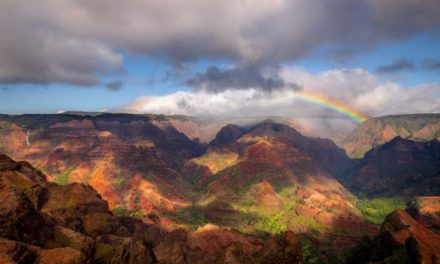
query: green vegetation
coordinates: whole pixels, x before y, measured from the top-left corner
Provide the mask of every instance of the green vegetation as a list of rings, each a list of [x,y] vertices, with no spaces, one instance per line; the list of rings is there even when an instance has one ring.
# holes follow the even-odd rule
[[[65,122],[76,119],[81,119],[83,118],[78,116],[64,115],[50,115],[29,114],[19,115],[15,116],[11,115],[0,115],[0,121],[5,122],[12,123],[30,130],[34,130],[47,127],[56,123],[60,122]]]
[[[130,216],[135,217],[141,217],[142,215],[140,210],[139,209],[135,209],[137,210],[134,210],[130,212]]]
[[[247,136],[243,137],[240,137],[237,142],[242,143],[253,143],[265,140],[267,141],[270,138],[267,136],[255,136],[253,137]]]
[[[273,234],[274,233],[280,233],[286,231],[288,222],[286,221],[281,221],[281,219],[284,215],[290,213],[288,212],[293,211],[296,205],[296,200],[293,200],[289,205],[279,212],[275,214],[269,218],[268,226],[268,230],[271,230]]]
[[[372,223],[377,224],[381,224],[384,220],[387,215],[391,212],[398,208],[405,208],[406,200],[402,197],[397,197],[375,197],[371,199],[363,197],[358,199],[355,203],[358,208],[362,213],[366,220]]]
[[[9,132],[9,130],[12,124],[8,122],[2,121],[0,121],[0,133],[4,133]]]
[[[317,253],[318,253],[319,249],[308,239],[303,236],[300,236],[301,242],[302,247],[301,248],[302,261],[306,264],[317,264],[322,263]]]
[[[120,206],[112,209],[113,214],[118,215],[126,215],[128,211],[127,210],[125,207]]]
[[[240,177],[232,177],[232,181],[231,185],[234,186],[238,186],[238,187],[233,189],[236,195],[241,196],[243,196],[252,186],[253,185],[260,182],[265,178],[263,173],[258,173],[257,175],[253,176],[247,181],[246,182],[244,186],[240,186],[240,182],[238,182],[240,179]]]
[[[314,219],[309,217],[299,216],[298,216],[291,219],[290,224],[304,226],[309,228],[313,230],[322,231],[326,231],[326,228],[320,224]]]
[[[69,183],[69,176],[72,171],[78,166],[76,164],[69,167],[61,174],[57,176],[53,179],[53,183],[54,182],[60,185],[65,185]]]
[[[120,206],[116,207],[111,210],[113,214],[118,215],[128,215],[134,217],[141,217],[142,215],[140,209],[130,210],[132,211],[127,210],[124,206]]]
[[[101,243],[97,243],[96,248],[95,255],[95,259],[100,259],[106,257],[111,252],[115,250],[113,246],[108,244]]]
[[[125,178],[118,178],[115,183],[116,186],[119,187],[123,186],[125,184],[126,180]]]
[[[150,213],[146,216],[155,223],[158,223],[160,218],[157,214],[151,213]]]
[[[295,198],[295,196],[298,190],[298,186],[291,184],[292,185],[288,187],[284,187],[280,190],[282,191],[277,192],[280,197],[283,198]]]
[[[177,218],[192,230],[196,230],[198,227],[203,226],[207,224],[207,220],[205,218],[204,214],[194,206],[187,206],[189,207],[184,207],[180,209],[177,215]]]
[[[190,181],[194,188],[196,192],[202,191],[203,189],[201,182],[201,174],[198,172],[193,172],[190,177]]]
[[[196,158],[193,159],[193,162],[199,165],[208,167],[211,171],[212,173],[216,173],[235,164],[237,160],[238,156],[237,154],[233,153],[210,152],[209,152],[208,153],[200,157]]]
[[[297,191],[296,185],[291,187],[284,188],[279,192],[278,196],[282,199],[281,208],[269,208],[263,207],[255,202],[257,200],[248,194],[243,195],[238,202],[231,204],[231,207],[239,212],[235,216],[234,214],[236,224],[232,227],[242,232],[249,233],[253,233],[257,230],[274,234],[278,234],[287,230],[289,226],[306,227],[313,230],[324,231],[325,227],[321,225],[313,219],[296,215],[295,209],[298,203],[301,202],[306,203],[302,200],[297,200],[295,196]]]

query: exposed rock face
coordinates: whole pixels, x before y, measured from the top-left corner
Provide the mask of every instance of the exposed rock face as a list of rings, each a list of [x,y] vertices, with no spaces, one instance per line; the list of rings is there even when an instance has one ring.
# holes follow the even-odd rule
[[[341,145],[346,151],[349,156],[355,158],[359,158],[363,157],[365,153],[371,149],[387,142],[398,136],[407,139],[418,141],[429,141],[435,139],[440,140],[440,114],[416,114],[412,115],[402,115],[379,117],[370,119],[362,124],[350,135],[346,139],[342,141]]]
[[[17,163],[4,155],[0,155],[0,237],[0,263],[64,263],[69,264],[86,263],[249,263],[247,260],[258,263],[267,263],[272,258],[269,254],[277,254],[287,261],[277,263],[300,263],[300,242],[294,234],[288,234],[284,242],[278,242],[281,238],[275,237],[264,241],[258,238],[242,234],[227,228],[208,226],[191,233],[181,230],[168,232],[155,225],[148,225],[137,219],[129,217],[116,217],[109,210],[107,204],[95,190],[88,186],[76,183],[61,186],[47,181],[42,173],[34,169],[26,162]]]
[[[270,232],[279,232],[283,230],[290,230],[298,232],[306,232],[312,229],[345,229],[355,232],[364,232],[366,226],[359,212],[350,201],[355,197],[335,179],[333,175],[341,175],[351,166],[351,162],[342,149],[338,148],[332,141],[324,139],[316,139],[303,136],[293,128],[279,124],[268,122],[244,129],[234,126],[228,126],[221,130],[204,156],[197,158],[197,165],[210,167],[210,157],[225,166],[210,175],[200,176],[198,183],[203,190],[195,204],[209,222],[253,231],[264,230]],[[229,162],[228,157],[234,158],[234,162]],[[207,163],[203,164],[199,160],[203,160]]]
[[[434,264],[440,262],[440,236],[431,231],[419,223],[403,210],[398,209],[387,216],[382,226],[380,235],[373,239],[365,238],[353,251],[350,257],[348,258],[347,263],[369,263],[373,262],[386,263],[421,263]]]
[[[297,180],[306,175],[320,174],[315,167],[330,177],[342,174],[351,163],[347,156],[329,140],[304,137],[293,129],[288,130],[288,126],[271,124],[262,125],[251,125],[245,128],[229,125],[220,130],[215,139],[208,145],[210,149],[206,155],[200,156],[205,150],[204,146],[192,140],[174,128],[174,124],[185,124],[191,127],[194,123],[203,124],[186,118],[142,115],[110,114],[97,114],[77,115],[66,114],[62,115],[41,115],[1,116],[0,144],[1,150],[16,159],[28,161],[47,175],[48,180],[61,184],[78,182],[90,185],[108,202],[111,209],[117,212],[139,216],[147,223],[160,223],[170,226],[177,224],[164,213],[176,214],[180,208],[190,205],[194,193],[206,188],[205,184],[212,175],[235,165],[240,160],[239,170],[249,171],[255,162],[262,162],[261,168],[257,168],[259,173],[264,173],[268,168],[272,183],[282,184],[293,182],[284,178],[277,179],[276,173],[293,174],[293,170],[299,170]],[[249,138],[264,138],[270,134],[274,139],[274,148],[264,144],[273,141],[245,142]],[[297,156],[295,163],[284,162],[284,158],[278,154]],[[305,167],[301,161],[303,153],[306,160],[310,158],[314,161]],[[275,159],[283,162],[276,164],[276,170],[271,171],[273,166],[269,163]],[[246,132],[243,143],[236,141]],[[240,122],[251,123],[257,121],[249,119]],[[253,184],[253,179],[245,178],[242,183],[248,180]],[[274,127],[282,129],[274,134]],[[283,150],[285,146],[296,151]],[[243,146],[245,152],[236,151]],[[277,140],[283,137],[288,141]],[[210,120],[209,124],[216,123]]]
[[[433,229],[440,230],[440,196],[419,196],[409,203],[406,210],[410,215],[420,223],[429,228]]]
[[[5,259],[13,263],[93,263],[102,261],[102,263],[154,263],[148,244],[138,237],[109,212],[107,204],[92,188],[76,183],[69,185],[61,186],[45,181],[45,176],[26,163],[16,163],[4,155],[0,155],[0,196],[2,202],[0,206],[0,233],[2,248],[0,259]],[[104,247],[108,251],[102,252]],[[143,226],[139,221],[138,225]]]
[[[387,143],[377,147],[366,153],[365,157],[354,168],[343,181],[349,189],[365,193],[371,195],[383,195],[388,194],[403,195],[438,195],[440,192],[440,142],[436,140],[425,142],[417,142],[397,137]]]
[[[353,161],[329,139],[305,137],[292,127],[268,121],[243,127],[226,125],[209,144],[204,145],[190,139],[175,128],[170,118],[160,116],[105,114],[92,116],[60,115],[0,117],[0,150],[18,159],[25,159],[46,174],[33,169],[28,163],[0,162],[0,168],[3,172],[0,198],[9,201],[0,205],[0,230],[6,248],[18,248],[13,255],[6,254],[13,259],[46,259],[67,247],[74,259],[70,261],[117,263],[121,261],[172,263],[205,263],[218,261],[228,263],[296,263],[299,259],[297,233],[319,232],[322,237],[339,239],[349,247],[362,235],[378,228],[366,223],[354,202],[357,198],[349,191],[353,190],[373,194],[438,194],[440,146],[437,141],[420,143],[398,138],[372,150],[361,160]],[[139,218],[115,216],[109,210],[109,206],[115,214],[131,215]],[[180,129],[188,132],[190,124],[184,123]],[[428,219],[435,226],[436,216]],[[419,220],[426,215],[419,212]],[[345,187],[337,181],[343,179]],[[426,129],[418,134],[426,135]]]
[[[0,150],[16,159],[28,161],[47,174],[49,180],[61,184],[80,182],[94,187],[109,203],[111,208],[116,208],[125,212],[136,214],[148,221],[147,213],[160,215],[159,210],[174,211],[176,205],[184,204],[185,196],[192,192],[192,186],[184,180],[182,173],[186,161],[203,153],[204,147],[198,143],[191,141],[183,134],[177,131],[167,120],[160,116],[113,114],[102,114],[90,116],[66,115],[42,115],[0,116]],[[167,221],[162,216],[159,221]]]

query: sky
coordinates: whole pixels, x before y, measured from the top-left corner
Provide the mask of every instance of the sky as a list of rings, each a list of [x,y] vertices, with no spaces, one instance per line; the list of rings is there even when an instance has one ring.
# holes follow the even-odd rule
[[[339,117],[340,113],[291,97],[292,92],[312,94],[343,105],[367,116],[414,113],[440,113],[440,1],[436,0],[253,0],[227,0],[217,1],[195,0],[63,0],[1,0],[0,5],[0,113],[12,114],[35,113],[57,113],[65,111],[88,111],[233,116],[278,115],[297,117],[328,116]]]

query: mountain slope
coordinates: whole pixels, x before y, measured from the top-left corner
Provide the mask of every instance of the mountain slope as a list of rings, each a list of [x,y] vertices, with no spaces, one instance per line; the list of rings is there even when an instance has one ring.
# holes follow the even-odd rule
[[[264,231],[276,233],[286,230],[292,230],[298,232],[307,232],[311,230],[327,231],[331,230],[346,229],[354,232],[361,232],[365,225],[359,212],[350,201],[356,198],[336,180],[333,175],[342,174],[351,166],[351,162],[342,150],[329,140],[308,138],[287,126],[274,123],[263,123],[239,130],[234,126],[225,127],[213,141],[206,154],[193,160],[196,166],[192,168],[192,176],[197,180],[193,181],[201,191],[195,198],[194,206],[207,221],[236,228],[251,233]]]
[[[340,144],[346,151],[349,156],[355,158],[361,158],[368,150],[385,143],[391,140],[397,136],[417,141],[427,141],[435,139],[440,140],[440,114],[414,114],[412,115],[401,115],[372,118],[363,123],[350,135]]]
[[[175,206],[185,202],[185,195],[192,192],[192,186],[185,181],[182,175],[182,170],[186,161],[204,152],[204,146],[189,140],[186,136],[164,121],[164,117],[158,116],[115,114],[105,114],[89,116],[66,115],[38,115],[2,116],[0,135],[0,150],[16,159],[23,159],[28,161],[40,170],[44,171],[50,180],[60,184],[66,184],[72,182],[81,182],[93,186],[109,203],[111,208],[117,211],[142,216],[149,222],[148,213],[160,214],[159,210],[175,210]]]
[[[397,137],[388,142],[375,148],[366,153],[364,158],[357,164],[343,181],[345,185],[351,190],[364,193],[370,195],[440,195],[440,142],[436,140],[425,142],[417,142]]]
[[[269,238],[265,241],[255,237],[244,235],[230,229],[209,225],[190,233],[183,230],[169,232],[156,225],[148,225],[135,218],[123,216],[115,216],[110,212],[106,203],[93,188],[77,183],[62,185],[47,182],[44,174],[34,169],[26,162],[16,162],[4,155],[0,155],[0,235],[0,263],[107,263],[245,263],[299,263],[301,246],[298,237],[292,233],[286,233]]]
[[[434,264],[440,262],[440,236],[434,233],[419,223],[403,210],[399,209],[389,214],[382,225],[380,234],[372,240],[367,237],[353,250],[346,263],[355,263],[357,264],[370,263],[430,263]]]

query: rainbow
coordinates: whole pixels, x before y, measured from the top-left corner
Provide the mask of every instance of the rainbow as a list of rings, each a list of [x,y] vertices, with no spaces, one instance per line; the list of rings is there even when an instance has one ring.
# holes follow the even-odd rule
[[[342,103],[335,100],[326,98],[309,93],[301,92],[290,92],[289,95],[295,98],[321,106],[325,108],[330,109],[349,117],[353,120],[360,123],[368,119],[367,116],[357,111]]]

